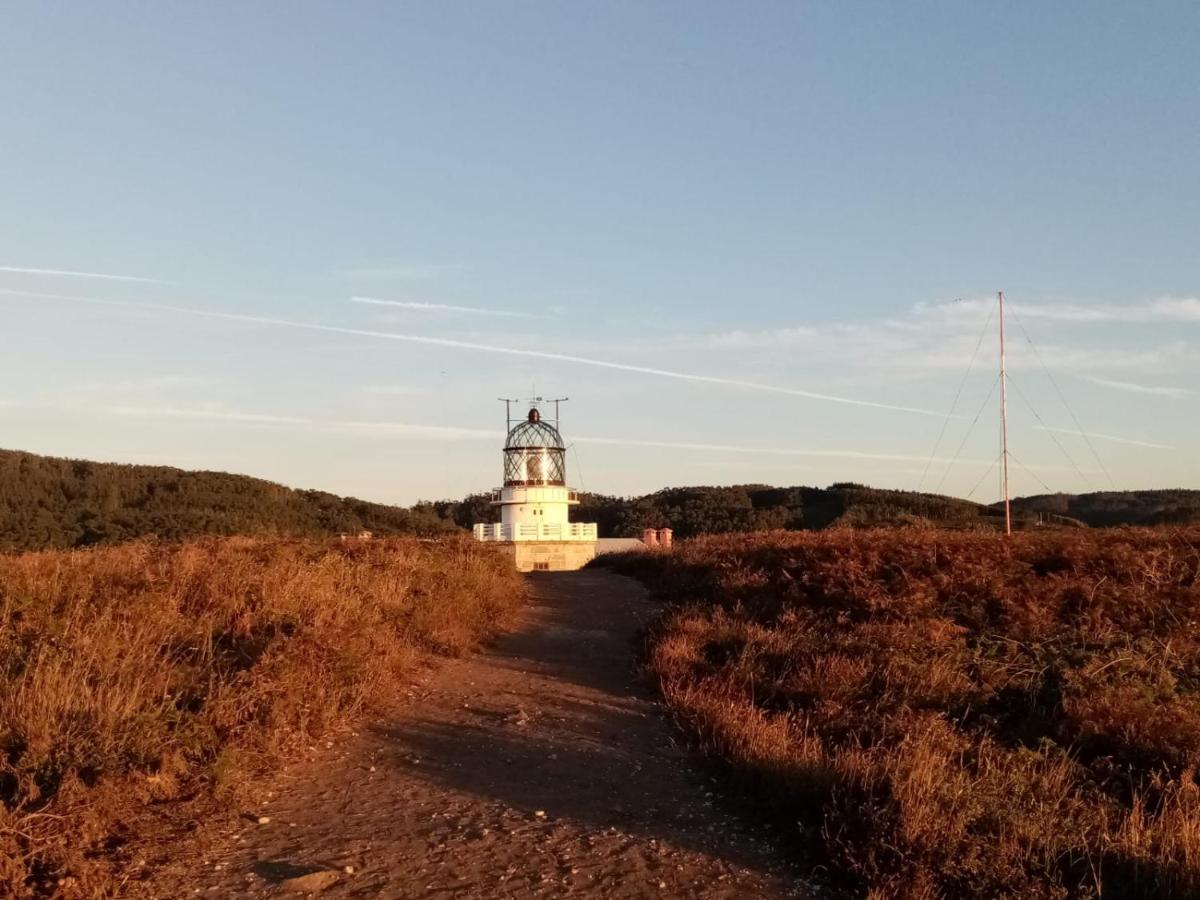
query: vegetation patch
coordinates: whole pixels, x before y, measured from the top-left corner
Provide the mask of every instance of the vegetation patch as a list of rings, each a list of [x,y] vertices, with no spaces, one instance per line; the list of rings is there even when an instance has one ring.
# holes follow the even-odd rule
[[[681,543],[673,553],[626,554],[605,563],[641,578],[671,603],[651,642],[650,665],[678,719],[760,793],[763,806],[788,825],[795,849],[858,892],[877,898],[987,897],[1193,897],[1200,894],[1200,693],[1200,529],[1034,532],[1013,536],[897,529],[711,537]]]
[[[524,599],[524,584],[506,559],[464,538],[433,542],[394,540],[345,543],[229,538],[169,545],[147,542],[81,551],[0,556],[0,896],[55,892],[100,896],[117,890],[114,871],[123,844],[187,814],[189,802],[215,797],[233,800],[248,778],[263,772],[341,721],[390,696],[411,664],[424,653],[464,653],[506,623]]]
[[[145,537],[173,540],[209,535],[239,535],[324,537],[369,530],[377,536],[432,535],[456,530],[455,524],[440,517],[428,504],[406,509],[311,490],[301,491],[253,477],[218,472],[188,471],[163,466],[131,465],[56,458],[0,449],[0,552],[78,547],[117,543]]]
[[[406,509],[317,491],[297,490],[245,475],[54,458],[0,449],[0,552],[113,544],[146,537],[172,541],[207,535],[322,537],[371,531],[376,536],[435,536],[498,520],[499,512],[488,491],[457,500],[421,501]],[[637,497],[620,497],[582,492],[573,520],[597,523],[604,537],[639,537],[645,528],[672,528],[677,538],[722,533],[896,526],[991,531],[1004,527],[1003,508],[932,493],[880,489],[843,481],[824,488],[755,485],[676,487]],[[1179,525],[1200,523],[1200,490],[1162,490],[1049,495],[1013,499],[1013,525],[1021,530],[1045,523],[1060,526]]]

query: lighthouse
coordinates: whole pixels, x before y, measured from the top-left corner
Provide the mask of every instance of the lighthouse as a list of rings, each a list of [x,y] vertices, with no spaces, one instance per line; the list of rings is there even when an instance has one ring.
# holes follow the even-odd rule
[[[569,508],[579,503],[577,493],[566,484],[566,447],[558,427],[557,415],[553,424],[543,418],[537,406],[532,404],[526,417],[514,424],[510,417],[507,421],[509,428],[503,451],[503,486],[492,492],[491,504],[500,508],[500,522],[495,524],[475,524],[473,533],[478,541],[499,543],[511,552],[519,571],[565,571],[579,569],[596,556],[597,524],[570,522]]]

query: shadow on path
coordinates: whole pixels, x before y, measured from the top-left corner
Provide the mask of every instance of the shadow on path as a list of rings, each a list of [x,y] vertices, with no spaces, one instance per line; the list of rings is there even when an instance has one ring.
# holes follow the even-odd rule
[[[456,702],[424,702],[412,716],[378,729],[387,739],[382,761],[443,790],[468,792],[533,816],[541,810],[549,821],[572,820],[599,832],[611,828],[670,843],[761,872],[776,867],[762,841],[716,806],[702,771],[691,765],[635,668],[637,641],[655,611],[636,582],[604,571],[533,575],[534,605],[520,628],[500,639],[489,651],[452,669],[463,677],[440,688]]]
[[[171,898],[194,894],[268,899],[285,896],[289,879],[318,872],[322,880],[321,897],[486,900],[538,898],[695,898],[701,900],[784,897],[804,893],[793,873],[745,821],[717,805],[702,770],[675,743],[672,732],[634,668],[638,635],[655,613],[636,582],[602,571],[532,576],[533,599],[519,626],[484,652],[413,674],[411,702],[364,733],[326,742],[310,759],[279,774],[272,794],[250,820],[238,820],[165,870],[146,888],[152,897]]]

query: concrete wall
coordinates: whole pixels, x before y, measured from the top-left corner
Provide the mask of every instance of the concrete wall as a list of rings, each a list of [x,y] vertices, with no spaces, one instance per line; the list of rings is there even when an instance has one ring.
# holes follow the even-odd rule
[[[601,538],[597,540],[596,554],[615,553],[627,552],[637,550],[647,550],[646,545],[638,538]]]
[[[573,571],[581,568],[596,556],[596,546],[594,542],[572,541],[524,541],[503,545],[513,556],[518,571],[527,572],[540,570],[551,571]]]

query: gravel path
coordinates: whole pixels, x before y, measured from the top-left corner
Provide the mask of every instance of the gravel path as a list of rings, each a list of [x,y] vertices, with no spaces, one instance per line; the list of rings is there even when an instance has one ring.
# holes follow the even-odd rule
[[[592,897],[601,898],[670,897],[714,898],[798,896],[800,891],[763,836],[727,813],[697,760],[676,745],[670,727],[633,670],[633,640],[651,610],[638,584],[607,572],[590,571],[534,576],[534,600],[518,628],[481,654],[440,664],[416,679],[411,703],[385,721],[338,741],[282,774],[269,801],[237,821],[211,824],[144,885],[150,896],[273,897],[318,892],[325,897],[454,898]]]

